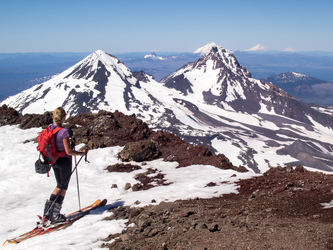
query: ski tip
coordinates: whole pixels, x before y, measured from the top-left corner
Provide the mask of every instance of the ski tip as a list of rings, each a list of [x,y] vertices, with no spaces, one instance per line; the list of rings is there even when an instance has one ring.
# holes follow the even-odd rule
[[[107,199],[103,199],[100,204],[101,206],[105,206],[107,203]]]
[[[101,200],[99,199],[95,201],[91,206],[96,206],[100,204],[101,202]]]
[[[7,240],[3,243],[3,247],[4,246],[11,244],[18,243],[16,241],[12,240]]]
[[[92,205],[93,206],[105,206],[107,202],[107,199],[104,199],[102,200],[99,199],[95,201]]]

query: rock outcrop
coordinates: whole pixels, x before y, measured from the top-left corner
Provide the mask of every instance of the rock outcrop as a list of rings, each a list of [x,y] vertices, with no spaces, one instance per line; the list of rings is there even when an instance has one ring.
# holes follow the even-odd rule
[[[247,171],[245,167],[236,167],[222,154],[214,155],[207,147],[190,144],[171,133],[164,131],[154,131],[149,128],[148,125],[134,115],[126,115],[117,111],[114,112],[100,111],[95,114],[82,114],[73,117],[69,117],[63,125],[72,130],[77,144],[85,144],[85,149],[94,149],[115,146],[125,146],[119,156],[124,161],[135,161],[139,162],[158,158],[162,158],[166,161],[175,161],[179,163],[179,167],[185,167],[194,164],[212,165],[219,168],[226,169],[234,169],[238,171]],[[52,123],[52,112],[46,112],[42,115],[38,114],[26,114],[22,116],[13,109],[3,105],[0,109],[0,125],[19,125],[20,128],[25,129],[36,127],[45,127]]]

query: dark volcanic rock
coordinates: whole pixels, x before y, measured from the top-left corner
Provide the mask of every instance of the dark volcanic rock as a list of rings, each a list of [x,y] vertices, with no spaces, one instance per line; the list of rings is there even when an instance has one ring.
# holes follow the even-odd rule
[[[135,170],[141,169],[141,167],[136,165],[128,164],[115,164],[113,165],[109,165],[107,168],[108,171],[111,172],[131,172]]]
[[[79,143],[85,143],[90,149],[113,146],[123,146],[130,141],[138,141],[147,139],[151,132],[146,123],[145,124],[142,120],[136,119],[135,115],[128,116],[117,111],[113,113],[111,112],[101,111],[97,114],[81,114],[75,117],[71,117],[67,120]]]
[[[146,82],[150,81],[148,79],[148,75],[153,78],[154,78],[153,76],[146,73],[142,71],[135,71],[137,72],[133,72],[133,76],[139,81]]]
[[[149,137],[158,143],[158,147],[161,153],[161,158],[163,158],[167,161],[176,161],[179,163],[179,167],[185,167],[193,164],[197,164],[212,165],[219,168],[224,169],[234,169],[237,171],[248,171],[243,167],[237,167],[233,166],[229,159],[222,154],[214,155],[212,153],[207,147],[189,144],[184,141],[179,137],[172,134],[168,132],[162,131],[153,131]]]
[[[156,159],[159,155],[159,151],[157,145],[151,140],[144,140],[142,141],[134,142],[130,142],[126,144],[122,151],[118,154],[119,158],[123,161],[134,161],[139,162]]]
[[[179,163],[179,167],[184,167],[195,164],[211,165],[223,169],[234,169],[237,171],[248,171],[243,167],[237,167],[233,166],[229,159],[222,154],[214,155],[207,147],[190,144],[186,142],[179,137],[171,133],[163,131],[152,131],[148,125],[134,115],[126,115],[117,111],[114,112],[100,111],[96,114],[81,114],[77,116],[68,118],[65,123],[64,126],[72,130],[77,144],[83,143],[87,149],[93,149],[114,146],[123,146],[127,145],[122,153],[123,157],[128,161],[142,161],[155,159],[156,157],[163,158],[167,161],[175,161]],[[21,116],[15,110],[4,105],[0,110],[0,125],[8,125],[19,124],[21,128],[25,129],[35,127],[45,127],[52,123],[52,112],[46,112],[42,115],[36,114],[28,114]],[[125,150],[127,155],[125,158]]]
[[[127,227],[121,234],[110,234],[106,241],[115,240],[111,243],[105,243],[103,246],[109,249],[333,249],[333,208],[323,209],[321,203],[330,202],[333,198],[332,188],[333,182],[333,176],[317,172],[309,172],[300,165],[294,169],[290,167],[280,167],[272,168],[262,176],[239,181],[239,194],[229,194],[210,199],[181,200],[173,202],[163,202],[159,204],[136,208],[125,207],[113,209],[114,215],[106,219],[128,218]]]
[[[52,117],[52,112],[45,112],[45,113],[41,115],[35,114],[26,114],[19,119],[20,123],[20,128],[25,129],[36,127],[45,127],[53,122]]]
[[[26,114],[22,116],[19,115],[19,112],[11,108],[9,108],[5,105],[3,105],[0,109],[0,126],[7,125],[15,125],[19,124],[21,129],[26,129],[36,127],[44,127],[52,123],[52,113],[50,112],[46,112],[42,115],[38,114]]]
[[[17,124],[17,120],[19,119],[19,112],[15,110],[14,109],[7,106],[8,105],[4,105],[0,107],[0,126],[8,125]]]

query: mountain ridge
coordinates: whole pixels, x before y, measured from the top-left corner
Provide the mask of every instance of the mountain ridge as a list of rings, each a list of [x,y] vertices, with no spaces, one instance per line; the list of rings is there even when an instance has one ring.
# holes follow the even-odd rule
[[[250,72],[240,65],[234,55],[219,45],[195,62],[187,64],[171,74],[161,82],[154,81],[153,77],[143,72],[133,73],[117,58],[99,50],[92,54],[62,73],[48,81],[7,99],[2,103],[14,108],[23,113],[42,113],[62,105],[69,115],[103,110],[112,111],[118,110],[128,115],[135,114],[153,129],[164,129],[184,138],[187,142],[208,146],[213,152],[224,153],[227,148],[232,150],[227,155],[235,165],[243,165],[257,172],[261,172],[273,165],[295,163],[315,168],[319,155],[322,162],[320,169],[329,171],[333,156],[328,150],[330,143],[329,129],[324,129],[319,126],[333,127],[332,117],[317,112],[286,93],[275,85],[251,78]],[[303,154],[291,156],[282,149],[290,147],[303,148]],[[307,148],[294,143],[299,140],[303,146],[310,140],[316,145],[310,153]]]
[[[314,100],[321,98],[321,103],[325,103],[329,104],[332,99],[333,95],[333,83],[328,82],[320,79],[295,72],[285,72],[280,74],[265,78],[261,79],[267,82],[271,82],[297,98],[305,102],[310,103],[314,103],[313,99]]]

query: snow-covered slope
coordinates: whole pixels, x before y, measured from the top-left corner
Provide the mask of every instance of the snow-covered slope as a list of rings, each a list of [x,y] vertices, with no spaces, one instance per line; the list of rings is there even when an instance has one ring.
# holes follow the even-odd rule
[[[299,164],[331,172],[333,163],[333,135],[332,131],[333,123],[332,117],[318,112],[305,105],[273,84],[253,79],[248,71],[238,63],[237,59],[227,50],[219,46],[213,46],[210,52],[195,62],[186,65],[171,74],[160,82],[156,82],[153,77],[142,72],[133,73],[118,59],[102,51],[97,51],[80,62],[52,79],[5,100],[0,105],[5,104],[23,113],[42,113],[47,110],[52,110],[62,105],[70,115],[86,112],[96,112],[100,109],[113,111],[118,110],[126,114],[133,114],[148,123],[151,128],[168,130],[190,142],[210,147],[215,152],[225,154],[234,165],[243,165],[256,172],[266,171],[270,166],[290,164]]]
[[[175,89],[179,91],[185,96],[189,96],[191,100],[195,100],[213,106],[217,106],[223,109],[232,111],[252,114],[265,113],[283,115],[303,122],[310,123],[309,119],[304,115],[304,111],[307,109],[302,103],[273,84],[251,78],[250,72],[240,65],[234,55],[220,46],[212,48],[211,52],[205,55],[195,62],[187,64],[160,81],[167,87]],[[333,126],[333,122],[325,125]]]
[[[204,55],[210,52],[213,47],[217,47],[218,46],[214,43],[216,42],[213,42],[209,43],[199,48],[192,53]]]
[[[4,102],[18,110],[22,113],[42,113],[55,107],[62,106],[68,111],[70,115],[81,113],[94,111],[110,107],[117,109],[121,109],[127,105],[129,94],[123,91],[136,83],[136,79],[132,75],[131,71],[121,62],[116,58],[100,50],[98,50],[81,61],[48,81],[33,87],[14,96],[8,98]]]
[[[332,138],[332,117],[323,116],[308,107],[273,84],[263,82],[251,78],[249,72],[237,62],[236,58],[222,47],[215,47],[207,54],[195,62],[186,65],[162,80],[166,87],[176,89],[189,99],[188,103],[182,102],[192,113],[190,117],[198,123],[212,126],[210,136],[215,139],[211,140],[214,148],[230,157],[233,163],[249,166],[257,171],[276,164],[291,162],[308,165],[322,169],[329,169],[333,158],[329,148],[331,144],[329,140],[321,141],[316,139],[315,133],[309,138],[305,140],[304,135],[309,136],[314,130],[321,134],[315,127],[321,123],[328,127],[326,131],[328,138]],[[325,144],[308,151],[307,144],[314,139],[318,145]],[[319,155],[326,155],[329,164],[318,161]],[[290,149],[297,147],[297,149],[290,151],[284,149],[289,143]],[[300,142],[300,147],[294,145],[295,140]],[[299,134],[300,130],[295,127],[303,128],[304,133]],[[227,153],[224,148],[238,153]],[[320,148],[326,148],[324,154]],[[194,105],[193,99],[198,102]],[[236,148],[241,149],[237,152]],[[277,134],[284,135],[281,137]]]
[[[129,173],[111,173],[106,170],[107,166],[120,163],[117,156],[122,147],[111,147],[102,149],[90,150],[88,156],[90,163],[81,161],[78,167],[81,203],[83,207],[99,199],[108,199],[107,207],[96,210],[76,222],[68,228],[33,238],[17,244],[8,245],[3,249],[32,249],[37,250],[52,249],[56,250],[71,249],[99,249],[109,234],[114,233],[120,233],[125,227],[126,220],[102,220],[113,214],[107,210],[113,207],[122,206],[143,206],[151,204],[158,204],[163,201],[170,202],[181,199],[217,197],[226,193],[237,193],[237,186],[234,181],[254,176],[253,172],[239,173],[232,170],[222,170],[208,165],[197,165],[184,168],[177,168],[177,163],[160,160],[151,161],[144,165],[132,163],[142,168]],[[34,164],[38,156],[36,149],[37,144],[33,141],[42,128],[36,128],[24,130],[20,129],[15,126],[2,126],[0,130],[0,184],[1,188],[0,192],[2,201],[0,205],[0,234],[1,244],[6,240],[22,234],[34,228],[37,220],[37,214],[42,214],[45,201],[49,197],[55,186],[53,171],[50,172],[50,179],[45,175],[35,174]],[[168,185],[156,186],[148,190],[136,192],[124,189],[126,183],[133,185],[139,182],[133,177],[140,173],[144,173],[150,168],[155,169],[161,174],[165,175],[165,181]],[[67,214],[78,209],[78,197],[76,180],[73,176],[68,189],[62,210],[63,213]],[[206,185],[211,182],[216,182],[217,186],[211,187]],[[118,188],[111,188],[112,184],[117,184]],[[135,205],[136,201],[140,202],[140,205]],[[157,203],[151,203],[154,198]]]

